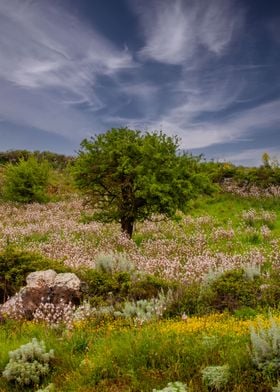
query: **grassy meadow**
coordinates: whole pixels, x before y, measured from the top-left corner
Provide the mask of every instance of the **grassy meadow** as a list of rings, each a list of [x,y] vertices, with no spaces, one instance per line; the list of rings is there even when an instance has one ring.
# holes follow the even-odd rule
[[[2,373],[9,361],[9,353],[36,338],[45,342],[47,350],[54,349],[54,357],[50,362],[50,370],[39,382],[21,383],[0,376],[0,391],[122,391],[140,392],[165,391],[214,391],[253,392],[280,391],[280,332],[280,198],[260,194],[244,195],[218,190],[211,196],[201,196],[189,202],[188,214],[179,213],[174,221],[156,215],[151,221],[138,222],[131,240],[122,233],[118,224],[97,222],[92,219],[93,212],[79,194],[74,193],[69,184],[64,183],[61,189],[55,191],[59,196],[44,204],[34,203],[26,204],[4,201],[0,202],[0,267],[10,279],[9,294],[13,294],[23,285],[26,274],[31,271],[52,268],[61,271],[75,272],[86,285],[83,304],[78,308],[64,308],[56,322],[43,317],[28,321],[22,319],[19,311],[0,319],[0,368]],[[0,289],[3,301],[3,280]]]

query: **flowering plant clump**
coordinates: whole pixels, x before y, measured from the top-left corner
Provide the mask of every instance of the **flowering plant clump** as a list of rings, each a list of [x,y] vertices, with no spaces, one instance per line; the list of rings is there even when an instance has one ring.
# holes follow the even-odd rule
[[[17,293],[16,293],[13,298],[13,301],[9,303],[9,306],[4,307],[4,310],[1,310],[1,313],[5,316],[11,319],[17,320],[21,320],[25,318],[25,311],[24,309],[22,297]]]
[[[252,327],[250,333],[252,349],[252,357],[253,361],[259,369],[266,371],[270,373],[275,374],[280,370],[280,324],[274,320],[270,320],[270,325],[268,329],[261,328],[258,330]]]
[[[277,217],[276,216],[275,212],[268,211],[264,210],[257,211],[253,209],[250,209],[246,211],[243,211],[242,216],[244,222],[250,225],[252,225],[256,223],[257,222],[261,222],[265,224],[270,224],[270,225],[274,224],[275,221]]]
[[[46,376],[50,371],[50,363],[54,356],[54,352],[55,351],[51,350],[47,353],[44,341],[39,342],[36,338],[33,338],[32,341],[22,346],[18,349],[10,352],[9,355],[10,360],[5,369],[3,373],[3,377],[9,381],[18,383],[20,385],[39,385],[43,376]]]
[[[58,304],[54,304],[49,302],[41,303],[38,307],[33,314],[34,320],[36,322],[45,322],[49,326],[55,328],[62,324],[66,325],[69,328],[71,328],[73,323],[75,307],[70,303],[65,303],[62,299]]]
[[[172,297],[172,292],[169,290],[166,296],[163,292],[159,294],[158,298],[153,298],[149,300],[139,300],[135,302],[126,302],[122,311],[115,312],[115,316],[119,316],[127,318],[131,318],[135,320],[136,323],[141,325],[145,322],[162,317],[163,313]]]
[[[96,269],[102,271],[100,272],[110,273],[110,274],[118,272],[125,272],[132,273],[135,268],[132,264],[127,258],[125,254],[109,253],[108,254],[104,253],[101,253],[95,257],[95,267]]]
[[[209,366],[203,369],[202,372],[202,377],[203,381],[207,387],[214,388],[216,389],[214,390],[220,390],[225,387],[229,380],[230,374],[229,367],[228,365],[225,365],[221,366]]]
[[[280,196],[280,186],[275,185],[271,185],[265,188],[262,188],[255,185],[252,185],[248,187],[247,185],[239,185],[238,183],[228,180],[223,182],[222,187],[223,191],[239,196],[246,198],[279,198]]]
[[[186,385],[181,382],[177,381],[176,382],[172,382],[168,383],[168,385],[164,388],[159,390],[153,389],[153,392],[187,392],[188,390]]]

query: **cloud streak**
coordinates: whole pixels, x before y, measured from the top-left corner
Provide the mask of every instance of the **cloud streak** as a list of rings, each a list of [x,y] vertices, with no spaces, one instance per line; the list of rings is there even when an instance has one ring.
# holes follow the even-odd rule
[[[71,145],[78,145],[81,139],[115,126],[125,126],[146,130],[162,129],[171,134],[178,134],[182,140],[182,147],[189,149],[210,149],[214,146],[247,144],[265,130],[274,130],[280,126],[278,116],[280,108],[278,60],[274,50],[265,52],[265,47],[257,54],[258,32],[248,24],[249,13],[244,8],[244,4],[236,0],[172,0],[119,0],[129,5],[128,9],[138,23],[133,24],[133,34],[139,38],[134,48],[130,39],[128,48],[125,42],[116,44],[101,34],[91,18],[86,19],[78,10],[79,6],[70,8],[68,1],[1,0],[0,8],[0,132],[7,137],[6,127],[8,123],[19,132],[20,126],[45,135],[54,135],[54,141],[68,140]],[[265,32],[275,47],[279,46],[277,19],[273,18],[263,24]],[[231,154],[242,159],[243,155]],[[108,36],[115,37],[111,30]],[[84,3],[91,0],[80,0]]]
[[[131,68],[135,66],[130,53],[125,49],[120,50],[94,30],[81,23],[76,17],[70,14],[64,9],[52,6],[50,2],[41,1],[37,2],[10,0],[3,0],[0,4],[0,95],[2,103],[0,110],[0,116],[7,121],[20,123],[57,133],[72,135],[78,131],[90,127],[90,119],[76,110],[75,105],[83,103],[90,111],[99,111],[105,104],[95,90],[95,86],[100,76],[112,77],[120,71]]]
[[[144,35],[145,45],[141,50],[139,54],[144,59],[148,59],[169,64],[183,64],[187,61],[191,61],[193,56],[197,55],[203,49],[215,55],[221,55],[228,46],[236,32],[241,28],[244,16],[242,10],[234,7],[234,2],[229,0],[217,0],[213,2],[207,1],[188,1],[178,0],[168,1],[164,0],[160,1],[152,0],[147,8],[146,3],[140,0],[131,4],[133,8],[140,18],[140,25]]]

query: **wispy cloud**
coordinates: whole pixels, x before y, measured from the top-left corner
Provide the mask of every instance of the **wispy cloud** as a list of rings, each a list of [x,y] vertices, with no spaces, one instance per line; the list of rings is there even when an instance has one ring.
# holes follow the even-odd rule
[[[171,133],[173,132],[179,134],[182,140],[182,148],[193,149],[207,147],[214,144],[235,142],[237,141],[254,139],[254,134],[260,130],[264,132],[268,129],[272,128],[277,129],[280,125],[280,119],[279,115],[280,107],[280,100],[276,100],[271,102],[259,105],[250,109],[240,111],[217,120],[210,120],[198,122],[194,122],[187,121],[183,114],[183,108],[179,108],[164,118],[157,124]],[[179,110],[180,115],[177,114]]]
[[[105,105],[101,97],[94,91],[97,78],[101,76],[112,77],[118,72],[135,66],[131,55],[127,49],[119,49],[92,28],[81,22],[66,10],[49,2],[41,1],[35,2],[23,0],[1,0],[0,5],[0,93],[2,104],[0,110],[0,116],[7,120],[20,122],[49,131],[73,134],[73,128],[82,129],[89,126],[89,119],[84,116],[76,110],[75,105],[84,104],[90,111],[97,111]]]
[[[279,74],[277,66],[277,54],[271,50],[272,61],[261,52],[256,55],[257,49],[256,26],[251,31],[244,3],[237,0],[149,0],[126,0],[139,23],[129,25],[138,40],[134,48],[132,38],[127,49],[125,42],[116,44],[101,34],[94,24],[94,19],[86,18],[67,2],[38,0],[0,0],[0,133],[9,122],[18,130],[21,126],[46,134],[59,135],[73,145],[93,133],[102,132],[113,126],[125,126],[146,130],[162,129],[167,132],[181,136],[183,147],[187,149],[205,148],[217,145],[240,145],[243,140],[247,152],[249,140],[253,140],[258,132],[279,128]],[[278,48],[279,39],[277,19],[274,19],[262,28]],[[253,153],[259,147],[255,145],[248,149]],[[246,31],[247,41],[242,39],[242,34]],[[111,30],[109,36],[114,37]]]
[[[181,0],[165,1],[151,0],[148,8],[146,2],[140,1],[132,1],[132,6],[139,16],[141,28],[143,32],[145,40],[145,45],[140,52],[140,56],[145,59],[149,59],[169,64],[183,64],[186,60],[190,61],[194,55],[197,55],[200,49],[205,49],[214,54],[219,55],[224,51],[231,40],[235,32],[240,29],[243,21],[243,10],[234,6],[234,2],[229,0],[203,1],[185,1]]]

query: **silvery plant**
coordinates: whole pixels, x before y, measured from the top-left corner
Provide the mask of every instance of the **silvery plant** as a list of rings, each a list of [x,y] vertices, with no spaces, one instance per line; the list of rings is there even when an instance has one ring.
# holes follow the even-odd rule
[[[50,371],[50,364],[54,357],[54,350],[46,351],[45,343],[43,341],[39,341],[34,337],[32,341],[9,353],[9,357],[10,359],[3,372],[3,377],[9,381],[14,382],[20,385],[39,385],[43,377],[47,375]]]

